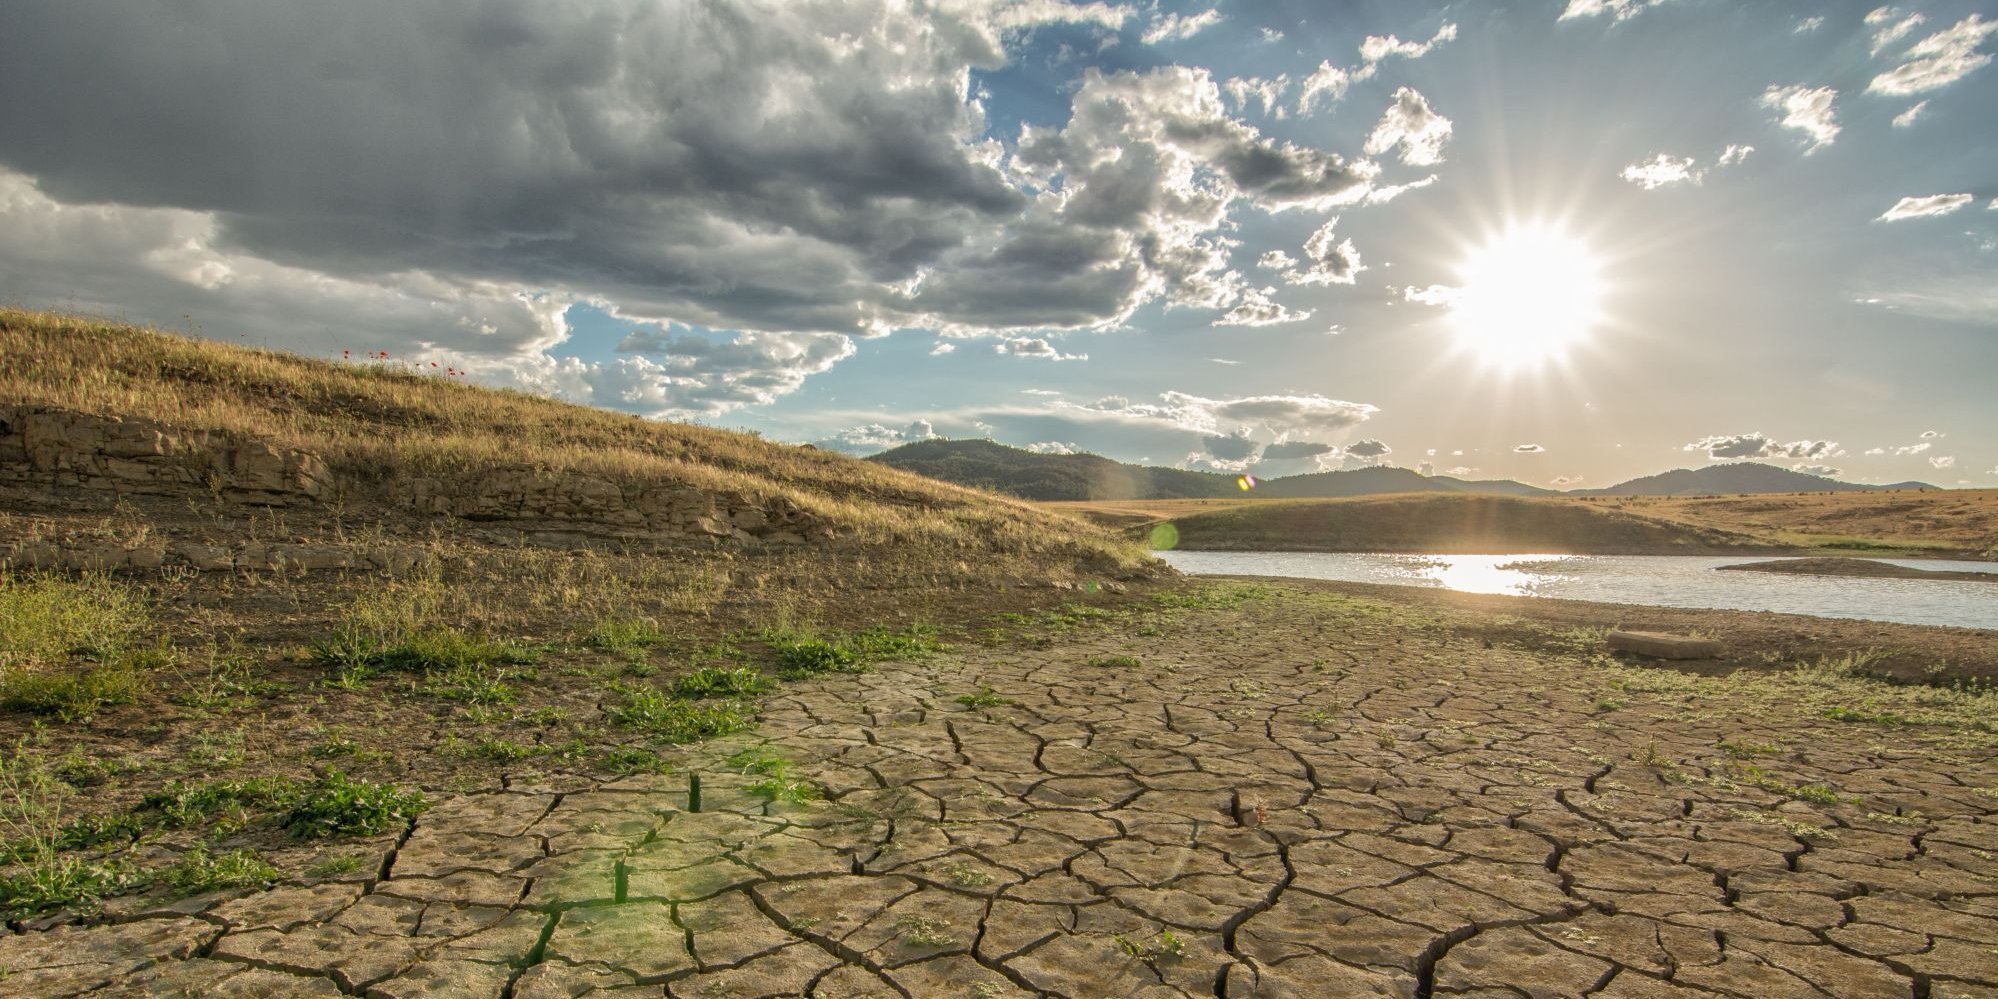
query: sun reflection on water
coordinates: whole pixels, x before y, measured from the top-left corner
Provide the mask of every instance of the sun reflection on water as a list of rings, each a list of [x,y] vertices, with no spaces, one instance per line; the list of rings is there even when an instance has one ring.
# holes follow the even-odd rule
[[[1551,582],[1563,578],[1559,572],[1547,571],[1555,564],[1568,560],[1571,556],[1549,555],[1427,555],[1398,557],[1399,567],[1411,577],[1410,582],[1420,582],[1462,592],[1509,595],[1532,595]]]

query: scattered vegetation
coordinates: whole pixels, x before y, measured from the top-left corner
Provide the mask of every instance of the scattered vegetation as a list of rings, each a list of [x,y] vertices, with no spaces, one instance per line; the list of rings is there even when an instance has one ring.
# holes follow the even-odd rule
[[[1142,660],[1136,657],[1124,655],[1117,656],[1101,656],[1091,658],[1085,661],[1083,665],[1094,668],[1115,669],[1135,669],[1143,666]]]
[[[1154,966],[1163,959],[1184,957],[1186,943],[1168,928],[1162,930],[1148,941],[1135,939],[1125,934],[1113,934],[1113,940],[1121,951],[1128,956]]]
[[[796,680],[829,673],[863,673],[880,661],[908,659],[938,650],[940,646],[928,629],[908,629],[897,631],[879,628],[845,634],[821,635],[815,629],[768,629],[761,638],[774,655],[782,679]]]
[[[961,695],[954,699],[955,703],[974,709],[1012,704],[1010,699],[997,695],[989,685],[982,685],[977,693]]]
[[[646,650],[665,643],[671,638],[650,618],[606,614],[599,617],[582,633],[581,640],[585,646],[603,651],[624,654]]]
[[[151,626],[149,607],[137,590],[103,575],[86,573],[74,579],[54,574],[15,574],[0,567],[0,709],[52,716],[66,724],[86,719],[105,706],[135,702],[150,689],[149,671],[171,662],[171,650],[163,644],[143,645],[141,639]]]
[[[701,702],[672,697],[651,686],[620,687],[621,702],[606,710],[612,722],[621,726],[643,732],[666,743],[687,743],[746,730],[753,724],[739,703],[733,702]]]
[[[702,668],[680,679],[675,683],[674,692],[677,697],[688,699],[716,698],[745,699],[756,697],[775,689],[777,683],[757,669],[750,667],[727,668],[710,666]]]
[[[182,854],[175,863],[154,875],[153,883],[164,887],[171,896],[187,896],[225,889],[268,888],[282,880],[282,874],[255,850],[242,849],[216,856],[204,845],[197,845]]]
[[[298,838],[378,834],[412,819],[429,805],[423,793],[350,777],[336,770],[300,790],[280,824]]]
[[[948,947],[957,943],[956,937],[950,932],[948,923],[937,918],[916,914],[908,914],[897,920],[895,927],[905,942],[918,947]]]

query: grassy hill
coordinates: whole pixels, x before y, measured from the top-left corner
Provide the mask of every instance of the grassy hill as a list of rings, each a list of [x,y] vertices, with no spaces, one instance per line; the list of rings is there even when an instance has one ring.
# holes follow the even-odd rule
[[[268,452],[306,481],[294,495],[260,496],[288,509],[297,526],[332,515],[398,532],[509,526],[522,534],[562,530],[644,546],[693,541],[823,541],[942,559],[1018,557],[1029,574],[1065,563],[1106,571],[1133,565],[1130,551],[1033,506],[842,456],[691,425],[661,422],[458,382],[389,361],[342,365],[48,313],[0,309],[0,448],[11,448],[36,468],[15,500],[54,499],[54,488],[106,478],[109,487],[79,493],[86,508],[114,496],[159,507],[148,515],[169,518],[186,513],[184,498],[231,491],[237,458],[203,463],[206,454]],[[90,456],[69,454],[64,434],[88,451],[90,434],[117,438]],[[695,522],[704,530],[675,532],[678,522]]]
[[[1932,489],[1938,488],[1922,482],[1904,482],[1885,485],[1867,485],[1847,482],[1757,462],[1733,462],[1693,469],[1678,469],[1634,479],[1603,489],[1578,491],[1575,495],[1618,496],[1691,496],[1737,494],[1802,493],[1848,493]]]
[[[1131,465],[1093,454],[1042,454],[989,441],[934,439],[906,444],[872,456],[867,460],[946,482],[1042,502],[1108,502],[1240,498],[1236,474]],[[1470,480],[1447,476],[1426,476],[1412,469],[1389,466],[1367,467],[1264,478],[1255,487],[1256,497],[1283,499],[1332,498],[1410,493],[1534,496],[1694,496],[1787,493],[1856,493],[1936,489],[1926,483],[1908,482],[1879,486],[1850,483],[1755,462],[1736,462],[1648,475],[1603,489],[1560,492],[1510,480]]]
[[[1053,508],[1136,538],[1149,538],[1154,525],[1171,522],[1179,532],[1177,547],[1252,550],[1635,553],[1749,552],[1998,557],[1998,490],[1932,490],[1922,491],[1679,497],[1493,497],[1428,493],[1311,501],[1238,496],[1230,499],[1137,501],[1049,504]]]
[[[943,481],[1043,502],[1214,499],[1240,497],[1236,474],[1133,465],[1091,454],[1043,454],[984,440],[934,439],[906,444],[870,457],[871,461]],[[1520,483],[1423,476],[1414,470],[1385,466],[1312,473],[1266,479],[1256,486],[1256,495],[1278,498],[1334,497],[1413,492],[1543,495],[1551,492]]]
[[[1059,501],[1092,499],[1224,497],[1238,492],[1234,476],[1160,467],[1130,465],[1092,454],[1042,454],[989,441],[934,439],[909,443],[869,457],[867,461],[933,479],[1037,501]]]
[[[1662,554],[1767,550],[1752,536],[1634,514],[1602,504],[1514,497],[1419,494],[1324,500],[1258,500],[1171,518],[1178,548],[1213,550],[1373,551],[1468,554],[1534,552],[1539,553]]]

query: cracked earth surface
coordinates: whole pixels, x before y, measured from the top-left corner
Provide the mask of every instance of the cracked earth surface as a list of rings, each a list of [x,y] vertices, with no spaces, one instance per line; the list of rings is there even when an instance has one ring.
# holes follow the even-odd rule
[[[1683,693],[1639,699],[1605,714],[1587,665],[1340,612],[1334,603],[1273,599],[1186,613],[1162,634],[1123,625],[1059,637],[1039,649],[976,649],[788,686],[764,701],[759,732],[690,749],[675,775],[614,780],[520,777],[501,790],[445,797],[384,849],[369,875],[121,911],[106,923],[0,937],[0,993],[11,996],[736,997],[1200,997],[1519,996],[1998,999],[1998,766],[1989,750],[1936,747],[1894,730],[1842,728],[1780,704],[1691,704]],[[759,743],[784,752],[825,800],[766,803],[723,761]],[[1840,800],[1816,804],[1723,778],[1722,740],[1759,740],[1785,748],[1760,762],[1789,782],[1835,786]],[[702,810],[688,811],[686,772],[705,774]],[[1011,703],[966,707],[956,697],[983,692]],[[1104,656],[1137,656],[1141,665],[1090,664]]]

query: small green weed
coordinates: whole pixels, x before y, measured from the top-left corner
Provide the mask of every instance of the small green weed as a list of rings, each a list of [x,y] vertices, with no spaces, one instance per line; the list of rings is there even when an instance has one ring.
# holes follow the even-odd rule
[[[174,864],[153,874],[152,882],[165,888],[171,896],[187,896],[225,889],[248,888],[268,888],[282,880],[282,874],[256,851],[246,848],[217,856],[210,853],[206,846],[197,846],[182,854]]]
[[[1732,759],[1743,760],[1764,756],[1775,755],[1781,751],[1780,747],[1774,744],[1736,739],[1719,742],[1718,747]]]
[[[1139,658],[1131,656],[1102,656],[1090,658],[1083,664],[1088,667],[1114,669],[1130,669],[1142,667],[1143,663]]]
[[[824,791],[809,781],[791,780],[782,776],[769,776],[745,786],[745,791],[773,802],[780,801],[797,804],[824,799]]]
[[[918,947],[949,947],[957,942],[955,936],[949,932],[948,922],[923,915],[911,914],[900,917],[895,926],[904,941]]]
[[[162,790],[146,796],[134,809],[137,814],[158,816],[153,821],[167,829],[183,828],[218,817],[240,817],[254,810],[269,810],[289,807],[300,795],[297,782],[284,778],[248,778],[188,784],[172,780]]]
[[[927,629],[918,627],[896,631],[878,628],[829,637],[821,636],[809,630],[777,629],[766,630],[761,637],[774,654],[782,679],[796,680],[829,673],[854,673],[867,671],[873,662],[911,658],[937,650],[940,646]]]
[[[776,688],[776,681],[764,675],[761,670],[750,667],[728,668],[709,666],[681,678],[674,685],[674,696],[687,699],[719,698],[744,699],[759,696]]]
[[[354,873],[360,870],[365,862],[365,858],[359,855],[333,855],[306,867],[305,874],[313,878],[332,878]]]
[[[450,670],[431,674],[431,681],[422,688],[429,695],[474,705],[491,706],[511,705],[517,698],[517,692],[506,680],[510,674],[507,670],[479,664],[468,664]]]
[[[480,739],[464,749],[464,756],[503,763],[512,763],[548,754],[550,747],[524,744],[489,736]]]
[[[406,822],[428,807],[428,801],[421,792],[349,777],[336,769],[302,790],[280,823],[297,838],[319,838],[349,835],[374,835]]]
[[[595,757],[596,765],[606,772],[625,775],[646,773],[665,774],[671,771],[670,765],[655,751],[642,747],[615,747],[598,750]]]
[[[1008,705],[1013,703],[1010,699],[997,695],[991,686],[982,686],[977,693],[961,695],[955,698],[955,703],[974,709],[988,707]]]
[[[618,725],[645,732],[670,743],[687,743],[749,729],[752,723],[737,704],[730,702],[696,702],[670,697],[655,688],[641,686],[622,689],[622,702],[606,710],[610,720]]]
[[[583,644],[591,648],[614,653],[630,653],[658,646],[670,640],[670,636],[659,628],[654,619],[628,616],[606,615],[595,620],[580,636]]]

